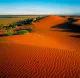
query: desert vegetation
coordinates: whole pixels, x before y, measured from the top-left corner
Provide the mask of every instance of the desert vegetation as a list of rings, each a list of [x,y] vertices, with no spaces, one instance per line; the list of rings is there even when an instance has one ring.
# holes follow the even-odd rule
[[[44,18],[45,17],[36,17],[36,21],[38,21]]]
[[[32,27],[29,25],[32,25],[34,21],[34,19],[32,18],[27,18],[27,19],[16,21],[18,22],[13,22],[9,24],[7,25],[9,26],[6,26],[3,24],[0,25],[0,36],[7,36],[18,35],[28,33],[32,31]],[[43,18],[45,17],[38,17],[40,16],[36,17],[36,21],[38,21],[42,19]],[[5,31],[6,31],[6,32],[5,33]]]
[[[27,28],[27,31],[31,32],[32,30],[32,28]]]
[[[2,23],[0,26],[0,30],[4,28],[4,25]]]
[[[10,36],[14,35],[14,31],[10,30],[8,30],[6,34],[6,35]]]
[[[18,32],[19,36],[21,34],[25,34],[30,32],[27,30],[19,30]]]
[[[2,32],[2,34],[0,34],[2,36],[8,36],[17,35],[20,34],[18,35],[28,33],[32,31],[32,28],[28,26],[28,28],[25,28],[23,27],[29,25],[27,24],[32,24],[34,19],[33,18],[29,18],[21,21],[14,22],[8,25],[9,26],[4,26],[2,23],[0,26],[0,32]],[[25,29],[21,29],[18,27],[21,27],[21,26]],[[21,30],[16,31],[17,28]],[[6,32],[3,32],[4,29]]]

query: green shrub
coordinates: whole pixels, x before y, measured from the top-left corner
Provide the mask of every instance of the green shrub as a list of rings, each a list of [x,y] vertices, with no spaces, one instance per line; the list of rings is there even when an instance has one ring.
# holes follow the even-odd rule
[[[2,23],[0,26],[0,29],[3,29],[4,27],[4,25]]]
[[[23,20],[22,23],[24,25],[28,24],[27,23],[27,19],[25,20]]]
[[[14,31],[10,30],[8,30],[7,33],[8,36],[10,36],[14,35]]]
[[[9,25],[7,28],[6,26],[6,30],[9,30],[10,29]]]
[[[33,20],[33,18],[29,18],[24,20],[21,22],[25,25],[28,24],[32,24]]]
[[[16,26],[14,25],[12,25],[12,28],[16,28]]]
[[[14,28],[18,25],[16,23],[13,23],[8,26]]]
[[[37,21],[42,19],[42,17],[37,17],[36,20]]]
[[[24,34],[29,32],[26,30],[20,30],[19,29],[18,34]]]
[[[23,21],[20,21],[16,22],[17,26],[22,26],[23,25]]]
[[[27,29],[30,33],[32,30],[32,28],[27,28]]]

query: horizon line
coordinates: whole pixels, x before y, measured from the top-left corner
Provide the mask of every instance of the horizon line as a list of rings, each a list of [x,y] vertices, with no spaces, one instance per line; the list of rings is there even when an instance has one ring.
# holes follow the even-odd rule
[[[17,16],[22,16],[20,15],[25,16],[29,16],[27,15],[32,16],[43,15],[41,16],[45,15],[43,16],[48,15],[52,15],[65,16],[80,16],[80,15],[76,14],[78,15],[74,14],[0,14],[0,16],[5,16],[9,15],[12,16],[10,15]]]

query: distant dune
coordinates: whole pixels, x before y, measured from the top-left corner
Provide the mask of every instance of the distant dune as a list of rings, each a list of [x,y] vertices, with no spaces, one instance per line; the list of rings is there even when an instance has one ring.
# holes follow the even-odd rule
[[[43,19],[37,22],[34,22],[33,28],[33,32],[29,34],[4,37],[0,38],[0,76],[3,78],[37,78],[80,78],[80,52],[80,39],[72,36],[76,35],[80,35],[79,34],[71,32],[61,32],[61,29],[59,28],[51,28],[52,26],[56,26],[56,25],[64,23],[68,21],[67,18],[65,18],[57,16],[51,16],[53,15],[46,17]]]

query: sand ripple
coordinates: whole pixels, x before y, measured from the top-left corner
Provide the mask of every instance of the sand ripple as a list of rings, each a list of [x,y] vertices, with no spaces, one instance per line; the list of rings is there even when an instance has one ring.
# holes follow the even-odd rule
[[[19,44],[4,44],[6,45],[1,44],[0,47],[0,78],[80,78],[80,56],[79,52],[74,52],[63,50],[52,48],[45,48],[32,46]]]

